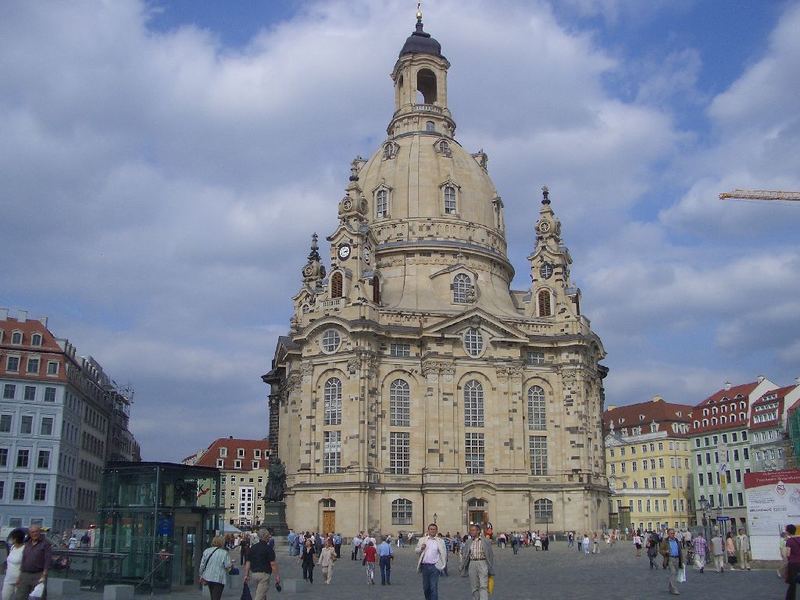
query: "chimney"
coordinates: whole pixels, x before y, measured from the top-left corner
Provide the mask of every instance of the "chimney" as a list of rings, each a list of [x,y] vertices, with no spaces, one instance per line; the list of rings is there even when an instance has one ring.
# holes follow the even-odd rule
[[[607,411],[612,411],[616,409],[616,406],[614,405],[610,405],[608,406],[607,407]],[[800,377],[798,377],[798,383],[800,383]]]
[[[724,385],[724,389],[726,390],[730,390],[731,388],[731,383],[728,381],[726,381]]]
[[[8,319],[8,315],[9,311],[8,308],[0,308],[0,320],[4,321]]]
[[[764,382],[765,378],[763,375],[759,375],[757,378],[758,383]]]
[[[662,397],[659,395],[654,395],[651,400],[651,402],[659,402],[663,401],[663,397]]]
[[[22,310],[18,310],[17,313],[17,318],[18,322],[23,323],[27,321],[28,313],[27,311]]]
[[[44,316],[39,318],[39,321],[43,324],[45,328],[47,328],[48,322],[48,317],[46,316]]]

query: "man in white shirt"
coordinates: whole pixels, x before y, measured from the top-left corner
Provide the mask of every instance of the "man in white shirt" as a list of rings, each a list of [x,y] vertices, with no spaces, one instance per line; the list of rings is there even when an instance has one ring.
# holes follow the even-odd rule
[[[427,534],[418,541],[415,551],[419,556],[418,563],[418,571],[422,573],[423,589],[425,600],[438,600],[438,582],[440,573],[446,568],[447,560],[447,550],[443,539],[438,537],[438,526],[434,523],[430,523],[427,529]]]

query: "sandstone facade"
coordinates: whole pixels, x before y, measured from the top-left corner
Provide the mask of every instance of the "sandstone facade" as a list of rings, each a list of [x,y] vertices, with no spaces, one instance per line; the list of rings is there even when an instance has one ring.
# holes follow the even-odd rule
[[[601,418],[603,407],[604,348],[580,310],[580,291],[570,283],[570,260],[546,187],[535,229],[535,249],[529,257],[532,285],[526,290],[510,290],[514,270],[507,257],[503,204],[488,174],[486,153],[466,151],[454,137],[456,125],[447,106],[446,76],[449,65],[437,42],[422,30],[421,18],[394,66],[395,110],[385,142],[369,160],[354,159],[346,192],[338,207],[338,225],[328,237],[331,270],[325,269],[315,235],[300,290],[295,297],[290,335],[280,338],[270,372],[263,379],[270,384],[270,441],[287,467],[287,516],[290,527],[331,531],[420,531],[434,519],[443,530],[464,532],[471,521],[491,522],[495,529],[595,529],[607,523],[609,508]]]

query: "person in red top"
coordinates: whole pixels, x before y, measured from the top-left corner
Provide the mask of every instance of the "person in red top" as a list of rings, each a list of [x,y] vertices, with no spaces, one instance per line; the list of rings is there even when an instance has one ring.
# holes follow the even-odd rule
[[[786,600],[795,600],[796,596],[796,585],[798,573],[800,573],[800,537],[796,537],[796,526],[790,523],[786,528],[788,536],[786,543],[787,557],[786,581],[788,588],[785,596]]]
[[[370,540],[364,550],[363,564],[366,566],[368,584],[374,585],[374,576],[377,552],[375,545]]]

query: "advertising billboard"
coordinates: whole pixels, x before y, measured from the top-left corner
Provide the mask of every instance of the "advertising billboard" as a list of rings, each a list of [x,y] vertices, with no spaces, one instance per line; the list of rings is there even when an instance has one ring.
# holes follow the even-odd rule
[[[800,469],[765,472],[749,473],[744,474],[744,481],[747,504],[749,531],[752,556],[753,560],[780,560],[779,550],[780,534],[788,523],[800,526]]]

